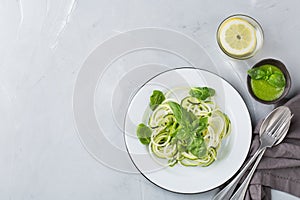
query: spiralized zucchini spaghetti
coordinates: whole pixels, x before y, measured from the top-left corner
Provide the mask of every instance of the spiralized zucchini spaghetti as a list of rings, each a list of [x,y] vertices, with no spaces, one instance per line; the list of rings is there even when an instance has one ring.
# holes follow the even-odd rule
[[[150,98],[150,107],[152,111],[149,117],[147,124],[142,123],[137,126],[137,135],[141,143],[147,146],[151,155],[153,155],[155,158],[166,159],[169,166],[173,166],[178,163],[185,166],[208,166],[216,160],[218,150],[223,140],[230,132],[231,128],[231,124],[230,120],[226,114],[222,112],[214,100],[215,90],[207,87],[193,87],[188,89],[188,95],[179,101],[173,98],[169,98],[170,91],[165,93],[158,90],[154,90]]]

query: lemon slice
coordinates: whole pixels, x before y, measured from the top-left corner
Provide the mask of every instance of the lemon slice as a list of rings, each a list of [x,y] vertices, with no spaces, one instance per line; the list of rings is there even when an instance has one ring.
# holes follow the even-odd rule
[[[241,57],[245,56],[250,55],[255,51],[257,43],[256,32],[256,30],[254,26],[247,21],[243,19],[239,18],[230,18],[222,23],[219,28],[218,30],[219,44],[222,49],[230,55],[234,57]]]

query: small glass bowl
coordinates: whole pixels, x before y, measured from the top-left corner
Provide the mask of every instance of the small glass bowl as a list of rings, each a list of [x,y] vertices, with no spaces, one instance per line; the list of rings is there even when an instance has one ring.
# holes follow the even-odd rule
[[[289,73],[285,65],[280,61],[272,58],[268,58],[260,61],[253,66],[252,68],[260,67],[260,66],[268,64],[272,65],[280,69],[284,76],[286,82],[284,90],[280,97],[277,98],[277,99],[270,101],[263,100],[257,97],[254,93],[251,86],[251,78],[248,74],[247,79],[247,84],[248,90],[251,96],[257,101],[261,103],[268,104],[275,104],[279,102],[284,99],[287,95],[291,87],[291,78]]]

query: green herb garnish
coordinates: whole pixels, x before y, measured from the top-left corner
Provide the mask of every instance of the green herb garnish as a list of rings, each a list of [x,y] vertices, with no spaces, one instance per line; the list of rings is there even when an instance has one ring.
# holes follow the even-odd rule
[[[164,95],[161,91],[157,90],[154,90],[151,96],[150,97],[150,108],[153,110],[165,100],[165,96]]]
[[[140,142],[148,147],[150,152],[159,158],[163,159],[167,159],[169,166],[173,166],[178,163],[179,163],[185,166],[208,166],[216,159],[217,153],[216,149],[219,147],[222,140],[225,136],[229,134],[230,126],[230,120],[226,118],[226,114],[222,113],[211,97],[215,94],[215,90],[208,87],[194,87],[188,89],[189,95],[183,98],[181,101],[171,100],[171,98],[166,98],[169,93],[166,93],[166,97],[160,90],[154,90],[151,96],[149,105],[152,111],[150,114],[147,124],[142,123],[137,126],[136,133]],[[215,119],[223,120],[223,123],[216,124],[216,127],[210,127]]]
[[[252,78],[250,79],[259,80],[265,80],[271,85],[276,88],[282,88],[285,86],[286,82],[283,73],[276,71],[272,71],[272,67],[264,68],[256,67],[258,68],[253,68],[249,70],[248,71],[248,75]]]
[[[280,73],[276,72],[276,73],[271,74],[267,80],[268,83],[273,86],[277,88],[280,88],[285,87],[286,82],[285,79],[285,78],[282,73]]]
[[[136,133],[138,138],[142,144],[147,145],[149,144],[151,140],[151,136],[152,132],[150,128],[144,124],[142,123],[138,125]]]
[[[205,100],[209,97],[214,96],[215,92],[215,90],[211,88],[205,87],[194,87],[190,89],[189,93],[191,96],[196,98],[200,100]]]

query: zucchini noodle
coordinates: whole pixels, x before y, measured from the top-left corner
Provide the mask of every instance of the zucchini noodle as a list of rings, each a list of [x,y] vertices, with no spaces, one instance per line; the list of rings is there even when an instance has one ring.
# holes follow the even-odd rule
[[[167,160],[169,166],[173,166],[178,163],[184,166],[208,166],[214,162],[217,158],[217,152],[224,138],[230,133],[231,125],[230,120],[226,114],[222,112],[215,102],[212,95],[203,100],[189,95],[178,102],[170,98],[164,99],[153,111],[150,115],[148,122],[148,126],[151,131],[151,135],[149,139],[148,147],[151,154],[154,157]]]

